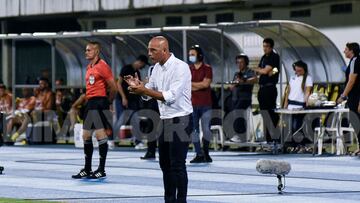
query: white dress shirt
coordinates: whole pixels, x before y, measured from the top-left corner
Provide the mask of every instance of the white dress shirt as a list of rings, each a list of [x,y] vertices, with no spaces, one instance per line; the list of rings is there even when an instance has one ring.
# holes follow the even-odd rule
[[[157,91],[161,92],[163,96],[165,101],[158,101],[159,110],[161,119],[166,119],[188,115],[192,113],[193,109],[191,101],[191,73],[188,64],[175,57],[172,53],[170,57],[163,66],[158,63],[156,63],[154,67],[148,83],[144,87]]]

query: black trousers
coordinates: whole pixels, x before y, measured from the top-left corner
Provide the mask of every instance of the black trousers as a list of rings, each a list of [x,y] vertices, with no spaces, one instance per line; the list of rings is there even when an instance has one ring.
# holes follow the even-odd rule
[[[360,113],[356,110],[358,110],[359,100],[359,96],[355,95],[349,95],[347,103],[348,108],[349,107],[350,113],[350,117],[349,119],[351,124],[354,129],[356,133],[357,131],[358,142],[360,142]]]
[[[163,173],[164,193],[164,198],[166,203],[180,203],[186,202],[188,181],[186,166],[185,164],[188,150],[189,143],[191,142],[191,134],[193,130],[193,126],[192,115],[189,115],[180,117],[176,117],[171,119],[162,119],[162,125],[161,134],[159,138],[159,159],[160,167]]]
[[[150,120],[152,119],[148,118],[140,122],[140,127],[142,132],[148,134],[147,137],[147,143],[148,149],[147,147],[147,152],[155,154],[156,152],[158,135],[156,130],[159,124],[154,120]],[[154,130],[156,133],[157,134],[152,133]],[[159,118],[158,118],[159,120],[161,119]],[[156,113],[158,114],[157,111]],[[159,117],[158,115],[157,117]]]
[[[250,99],[246,98],[248,99],[239,98],[239,99],[235,101],[233,99],[233,105],[232,110],[239,110],[246,111],[247,109],[247,108],[251,107],[251,97]],[[234,121],[234,128],[235,132],[241,134],[246,132],[247,130],[247,122],[249,122],[243,119],[246,118],[247,115],[246,115],[240,118],[236,117],[238,118]]]
[[[269,130],[272,128],[266,126],[272,125],[276,127],[278,123],[279,119],[279,115],[274,111],[276,107],[277,91],[275,84],[270,86],[266,86],[260,87],[258,94],[258,100],[261,114],[263,119],[265,130],[265,134],[266,140],[267,142],[278,141],[280,140],[280,132],[276,132],[275,130]],[[270,121],[269,119],[270,116]]]

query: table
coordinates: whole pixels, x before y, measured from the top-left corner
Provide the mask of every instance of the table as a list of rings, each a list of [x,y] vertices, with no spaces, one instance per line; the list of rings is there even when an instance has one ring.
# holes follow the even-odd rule
[[[319,115],[320,123],[320,135],[318,136],[323,136],[324,131],[324,127],[322,123],[321,115],[326,114],[332,113],[336,114],[332,117],[332,124],[334,124],[333,128],[336,129],[336,133],[337,137],[336,142],[337,142],[337,146],[343,145],[342,140],[341,141],[339,134],[340,136],[341,119],[342,113],[348,113],[349,109],[348,108],[338,107],[339,108],[317,109],[276,109],[275,112],[279,114],[280,114],[280,120],[283,121],[285,115],[306,114],[308,114]],[[280,124],[281,130],[281,142],[283,153],[284,151],[284,145],[285,141],[290,135],[294,135],[295,133],[299,131],[305,126],[305,122],[303,122],[302,126],[297,131],[292,134],[291,123],[291,119],[289,119],[290,121],[290,128],[286,136],[284,136],[284,126]],[[315,146],[318,139],[314,135],[313,144],[313,156],[315,153]],[[337,147],[337,154],[340,154],[340,149],[341,148]]]

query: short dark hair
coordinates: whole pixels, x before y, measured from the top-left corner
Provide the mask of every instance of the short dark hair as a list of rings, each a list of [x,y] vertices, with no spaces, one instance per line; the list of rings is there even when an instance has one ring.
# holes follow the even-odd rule
[[[346,44],[346,46],[349,50],[353,51],[354,55],[357,56],[358,56],[360,52],[360,48],[358,43],[354,42],[350,42]]]
[[[147,65],[151,65],[150,64],[148,61],[148,57],[145,55],[139,55],[136,60],[140,61]]]
[[[2,84],[0,84],[0,89],[6,89],[6,85]]]
[[[273,48],[275,43],[274,44],[274,40],[271,38],[265,38],[263,41],[263,43],[265,43],[269,44],[271,48]]]
[[[245,61],[246,66],[250,65],[249,64],[249,57],[245,54],[241,53],[241,54],[236,55],[235,60],[237,60],[243,58]]]
[[[90,45],[89,44],[94,46],[98,46],[97,47],[100,52],[101,48],[101,44],[99,42],[95,41],[90,41],[86,44]]]
[[[42,77],[41,78],[40,76],[39,81],[45,81],[48,85],[50,83],[48,78]]]

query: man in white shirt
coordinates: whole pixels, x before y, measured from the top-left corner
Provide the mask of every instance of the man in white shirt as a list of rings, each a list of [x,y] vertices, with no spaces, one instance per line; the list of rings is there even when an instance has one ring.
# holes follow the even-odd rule
[[[187,154],[189,142],[191,141],[190,135],[193,131],[192,114],[193,110],[191,100],[191,73],[188,64],[178,59],[169,50],[168,40],[162,36],[156,36],[150,40],[148,47],[148,54],[151,60],[156,63],[149,81],[146,85],[135,77],[129,76],[125,78],[129,85],[129,91],[133,93],[154,98],[158,101],[161,123],[159,142],[159,161],[161,169],[163,173],[163,178],[165,194],[165,202],[186,202],[188,180],[185,162]]]

